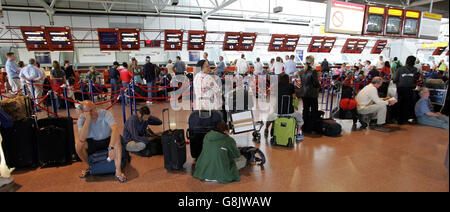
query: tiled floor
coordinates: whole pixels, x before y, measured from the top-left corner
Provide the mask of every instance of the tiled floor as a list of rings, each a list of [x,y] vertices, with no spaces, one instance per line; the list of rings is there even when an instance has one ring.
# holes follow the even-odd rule
[[[256,144],[251,141],[251,135],[240,135],[234,136],[239,146],[245,146],[256,145],[265,153],[268,160],[264,167],[254,166],[247,167],[241,170],[241,182],[227,184],[205,183],[195,179],[191,175],[193,171],[192,162],[188,151],[188,159],[184,171],[177,173],[168,173],[163,167],[163,157],[142,158],[134,155],[131,163],[125,168],[125,172],[129,178],[129,182],[122,184],[115,181],[113,176],[101,177],[90,177],[84,180],[78,178],[82,167],[81,162],[65,167],[30,170],[22,170],[14,172],[15,182],[21,186],[18,191],[161,191],[165,192],[182,191],[210,191],[215,192],[222,191],[226,192],[241,191],[259,192],[280,191],[438,191],[449,192],[449,171],[444,165],[444,159],[449,142],[449,132],[441,129],[413,125],[391,126],[399,129],[394,132],[387,134],[369,130],[357,131],[351,131],[351,121],[340,121],[344,129],[343,136],[335,138],[307,135],[303,143],[298,144],[292,149],[271,146],[264,138],[260,144]],[[176,128],[187,128],[187,118],[191,111],[171,112],[171,121],[173,127],[176,122]],[[120,106],[114,106],[112,110],[120,126],[123,126],[121,110]],[[161,118],[160,111],[168,105],[155,105],[151,107],[154,115]],[[256,117],[264,117],[265,113],[255,113]],[[161,131],[162,127],[155,127],[156,131]],[[72,115],[77,113],[72,111]]]

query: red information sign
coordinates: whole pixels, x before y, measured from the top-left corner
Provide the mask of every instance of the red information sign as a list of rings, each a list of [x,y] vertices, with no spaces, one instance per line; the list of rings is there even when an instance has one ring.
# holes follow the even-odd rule
[[[271,52],[283,52],[285,48],[286,40],[286,35],[277,34],[273,34],[272,37],[269,47],[268,51]]]
[[[120,45],[122,50],[139,50],[140,48],[140,30],[138,29],[119,29]]]
[[[288,52],[294,52],[298,44],[300,37],[299,35],[286,35],[285,47],[285,51]]]
[[[116,29],[106,28],[97,28],[99,40],[100,51],[120,51],[119,31],[119,29],[115,28]]]
[[[373,48],[372,49],[371,54],[379,54],[383,51],[387,44],[387,40],[378,40],[375,44]]]
[[[341,51],[341,53],[350,54],[361,54],[363,51],[368,42],[368,40],[362,39],[347,39],[347,40],[343,47]]]
[[[239,45],[239,50],[242,51],[253,51],[256,42],[257,34],[255,33],[241,33],[241,35]]]
[[[238,51],[240,50],[241,34],[238,32],[226,32],[225,35],[223,47],[223,51]]]
[[[311,41],[308,48],[308,52],[313,52],[318,53],[320,52],[323,45],[325,39],[323,38],[325,37],[312,37]]]
[[[51,50],[48,41],[44,26],[40,26],[42,27],[20,27],[23,37],[23,39],[26,45],[28,51],[47,51]]]
[[[206,31],[189,31],[188,44],[188,50],[191,51],[204,51],[206,40]]]
[[[164,50],[168,51],[170,50],[177,51],[181,51],[183,47],[183,37],[184,31],[182,30],[165,30],[165,37],[164,42],[165,42],[164,46]]]
[[[438,56],[442,55],[442,54],[446,49],[448,47],[438,47],[433,53],[432,55],[434,56]],[[447,53],[448,55],[448,52]]]
[[[46,27],[46,35],[47,39],[49,42],[50,49],[53,51],[73,51],[74,49],[74,45],[72,39],[72,37],[70,27]]]
[[[322,46],[320,50],[320,53],[330,53],[333,48],[336,41],[336,38],[334,37],[324,37],[324,41]]]

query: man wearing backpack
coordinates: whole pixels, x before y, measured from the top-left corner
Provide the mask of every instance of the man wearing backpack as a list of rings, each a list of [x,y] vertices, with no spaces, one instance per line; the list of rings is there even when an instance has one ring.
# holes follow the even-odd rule
[[[393,64],[392,62],[391,69],[391,74],[390,78],[393,79],[393,76],[394,78],[396,72],[399,68],[403,66],[401,62],[399,61],[397,57],[394,57]]]

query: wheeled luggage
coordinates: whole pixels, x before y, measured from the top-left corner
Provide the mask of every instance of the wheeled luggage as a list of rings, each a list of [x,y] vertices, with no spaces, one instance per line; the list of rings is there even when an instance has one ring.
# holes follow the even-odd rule
[[[293,147],[294,143],[296,140],[295,136],[297,127],[297,122],[295,118],[290,116],[281,114],[275,120],[273,124],[273,133],[271,143],[277,145],[289,147]],[[291,105],[290,97],[286,96],[282,96],[282,105],[284,101],[285,98],[289,99],[288,104],[288,112]]]
[[[168,119],[167,123],[169,124],[169,130],[166,131],[164,125],[163,126],[164,131],[162,135],[162,142],[164,158],[164,167],[168,170],[181,170],[186,161],[186,147],[184,129],[171,130],[170,125],[170,117],[169,113],[170,113],[168,108],[162,110],[163,118],[163,122],[165,122],[164,117],[164,113],[167,112],[168,114]]]
[[[66,164],[71,161],[66,156],[66,148],[67,142],[66,144],[65,138],[66,130],[60,127],[53,125],[49,125],[51,126],[47,126],[37,129],[37,141],[38,161],[40,166],[44,167],[56,165],[62,165]]]
[[[56,154],[63,153],[65,157],[65,163],[69,163],[73,161],[78,159],[75,148],[75,140],[73,124],[73,119],[70,117],[62,117],[58,118],[47,118],[41,119],[37,121],[37,125],[39,129],[45,128],[51,126],[61,128],[65,131],[63,135],[60,139],[55,137],[53,141],[50,141],[44,137],[40,138],[38,137],[37,141],[38,145],[43,142],[53,142],[48,144],[50,148],[58,143],[63,143],[65,144],[59,148],[61,149],[56,149],[54,146],[52,151],[48,151],[49,154]]]
[[[12,168],[21,168],[32,167],[37,165],[37,155],[35,143],[36,143],[36,123],[35,119],[31,118],[27,118],[21,121],[15,121],[13,127],[7,128],[2,128],[1,133],[3,138],[2,145],[7,165]]]
[[[210,131],[215,129],[218,123],[222,122],[222,117],[220,113],[213,111],[193,111],[189,117],[189,128],[187,132],[187,137],[190,142],[190,149],[192,158],[198,158],[202,151],[203,144],[203,140],[206,134]]]

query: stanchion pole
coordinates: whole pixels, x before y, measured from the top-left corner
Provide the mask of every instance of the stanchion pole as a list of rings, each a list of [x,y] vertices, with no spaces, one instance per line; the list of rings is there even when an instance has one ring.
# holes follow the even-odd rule
[[[26,85],[23,85],[24,93],[25,96],[27,96],[27,89]]]
[[[64,87],[64,93],[66,108],[67,113],[67,117],[71,117],[70,114],[69,103],[67,99],[68,98],[67,93],[67,89],[68,88]]]
[[[132,78],[132,88],[133,90],[132,91],[133,95],[134,99],[133,97],[133,102],[134,114],[137,114],[136,103],[136,96],[135,91],[136,93],[135,88],[135,80],[136,79]]]
[[[123,117],[123,121],[125,125],[126,119],[125,104],[125,98],[124,91],[121,89],[120,88],[121,102]]]
[[[31,91],[33,99],[32,103],[33,101],[34,103],[38,101],[35,101],[36,95],[35,97],[35,92],[34,83],[35,82],[31,81],[31,90],[33,91]],[[37,106],[35,106],[34,109],[35,112],[37,112]]]
[[[3,100],[1,89],[0,87],[0,100]]]
[[[84,94],[84,88],[83,81],[81,81],[81,87],[82,101],[86,100],[85,99]]]
[[[133,105],[131,97],[131,92],[132,92],[130,88],[131,88],[129,83],[128,86],[128,92],[129,100],[128,98],[129,102],[128,100],[130,107],[130,116],[133,115]]]
[[[91,99],[91,101],[95,103],[93,92],[93,89],[92,80],[89,80],[89,88]]]
[[[51,102],[51,106],[54,113],[57,114],[57,110],[56,112],[55,107],[54,100],[53,91],[49,91],[49,97]]]
[[[331,96],[330,111],[330,118],[332,118],[333,103],[334,99],[334,84],[331,88]]]
[[[194,101],[194,92],[193,81],[190,81],[190,99],[191,111],[194,111],[193,107]]]
[[[326,104],[325,111],[328,111],[329,98],[330,90],[330,86],[332,85],[329,85],[327,89],[327,91]]]
[[[168,96],[167,87],[167,78],[165,75],[163,79],[164,80],[165,94],[164,98],[165,97],[169,97]],[[164,100],[165,103],[166,98]]]

